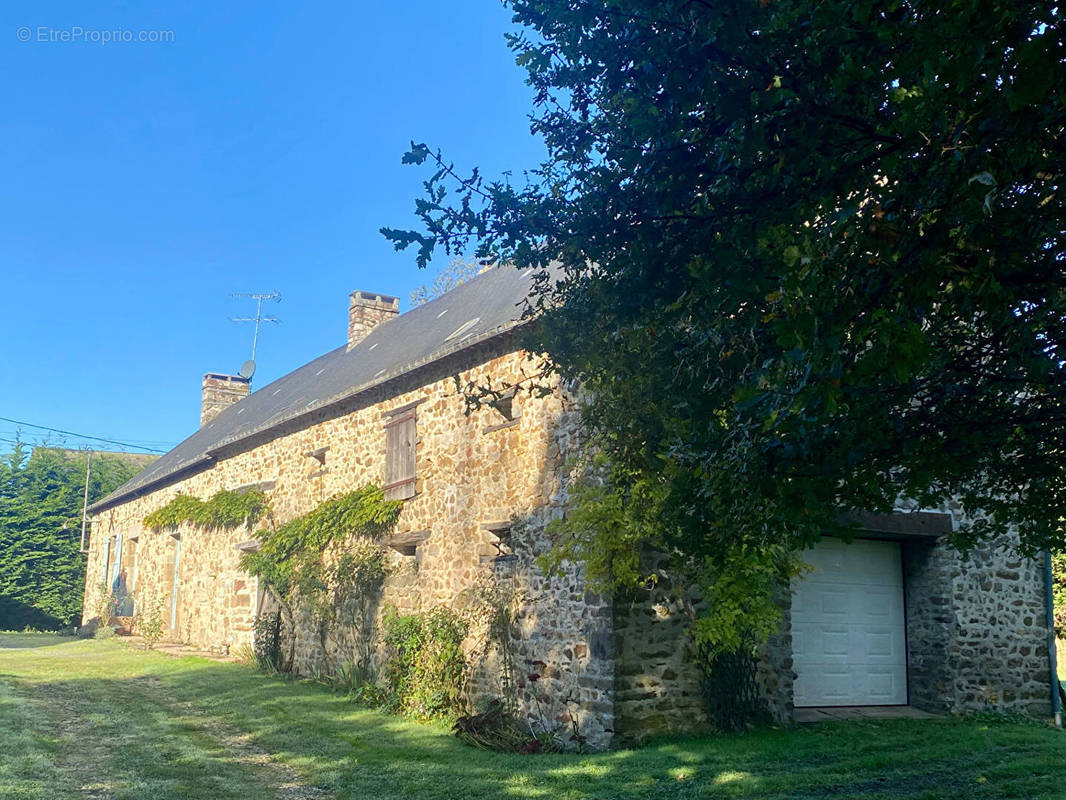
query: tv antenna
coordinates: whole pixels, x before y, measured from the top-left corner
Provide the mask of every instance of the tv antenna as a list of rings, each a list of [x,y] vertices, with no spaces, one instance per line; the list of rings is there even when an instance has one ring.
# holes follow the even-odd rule
[[[263,302],[268,299],[279,303],[282,295],[277,290],[267,293],[232,293],[233,298],[249,298],[257,301],[257,308],[255,317],[244,317],[230,318],[235,322],[255,322],[251,358],[251,370],[254,371],[254,363],[259,333],[260,324],[264,322],[279,323],[279,319],[273,316],[264,316],[262,312]],[[242,374],[248,366],[247,362],[242,370]]]

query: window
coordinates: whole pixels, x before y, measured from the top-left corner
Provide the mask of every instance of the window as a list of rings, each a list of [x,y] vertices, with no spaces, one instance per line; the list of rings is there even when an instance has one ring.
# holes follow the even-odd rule
[[[497,396],[486,404],[496,412],[493,416],[492,423],[488,427],[484,428],[483,433],[489,433],[517,425],[519,421],[519,408],[515,402],[516,388],[511,389]]]
[[[511,421],[515,419],[515,410],[513,405],[514,395],[514,390],[511,391],[491,402],[491,406],[502,416],[505,421]]]
[[[404,556],[411,557],[417,557],[418,553],[418,547],[426,541],[432,532],[428,530],[408,531],[395,534],[388,539],[386,544],[399,553]]]
[[[407,499],[415,496],[416,438],[416,414],[413,408],[391,416],[385,424],[386,442],[385,499]]]

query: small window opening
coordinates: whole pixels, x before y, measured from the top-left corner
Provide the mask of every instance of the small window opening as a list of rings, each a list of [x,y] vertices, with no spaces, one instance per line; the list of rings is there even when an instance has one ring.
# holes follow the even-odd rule
[[[423,530],[419,531],[409,531],[395,534],[387,541],[387,545],[401,555],[408,557],[413,557],[418,555],[417,549],[430,536],[430,530]]]
[[[503,418],[506,422],[515,420],[514,392],[512,391],[494,400],[490,404]]]
[[[313,458],[318,461],[320,465],[324,466],[326,462],[326,455],[329,450],[328,445],[309,452],[305,453],[305,457]]]
[[[482,527],[490,534],[489,541],[496,551],[495,556],[496,559],[512,557],[512,550],[510,546],[512,538],[512,522],[509,520],[498,520],[482,523]]]

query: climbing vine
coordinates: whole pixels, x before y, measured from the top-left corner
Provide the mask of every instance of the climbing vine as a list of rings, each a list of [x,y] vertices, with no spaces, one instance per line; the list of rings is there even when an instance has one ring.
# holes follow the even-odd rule
[[[179,494],[165,505],[147,515],[144,519],[145,526],[156,530],[175,527],[185,522],[202,528],[225,529],[256,522],[269,512],[269,505],[265,494],[257,490],[236,491],[227,490],[216,493],[206,501],[189,495]]]
[[[378,540],[394,527],[403,502],[386,500],[380,488],[370,485],[333,497],[309,512],[282,524],[258,531],[256,535],[261,544],[259,551],[245,553],[241,559],[242,569],[257,577],[278,603],[292,628],[296,628],[294,613],[297,605],[309,611],[316,624],[324,659],[328,657],[326,646],[331,629],[341,611],[347,609],[364,634],[357,637],[364,651],[353,655],[353,662],[366,663],[369,658],[369,628],[372,622],[372,601],[388,572],[388,563]],[[291,667],[291,649],[285,667]]]

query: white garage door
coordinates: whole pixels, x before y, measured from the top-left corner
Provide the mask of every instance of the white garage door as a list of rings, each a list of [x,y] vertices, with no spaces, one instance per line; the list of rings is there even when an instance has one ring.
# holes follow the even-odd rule
[[[857,539],[850,544],[828,537],[801,555],[814,569],[794,581],[791,625],[794,667],[797,676],[794,686],[795,707],[907,704],[906,646],[900,547],[899,543]]]

